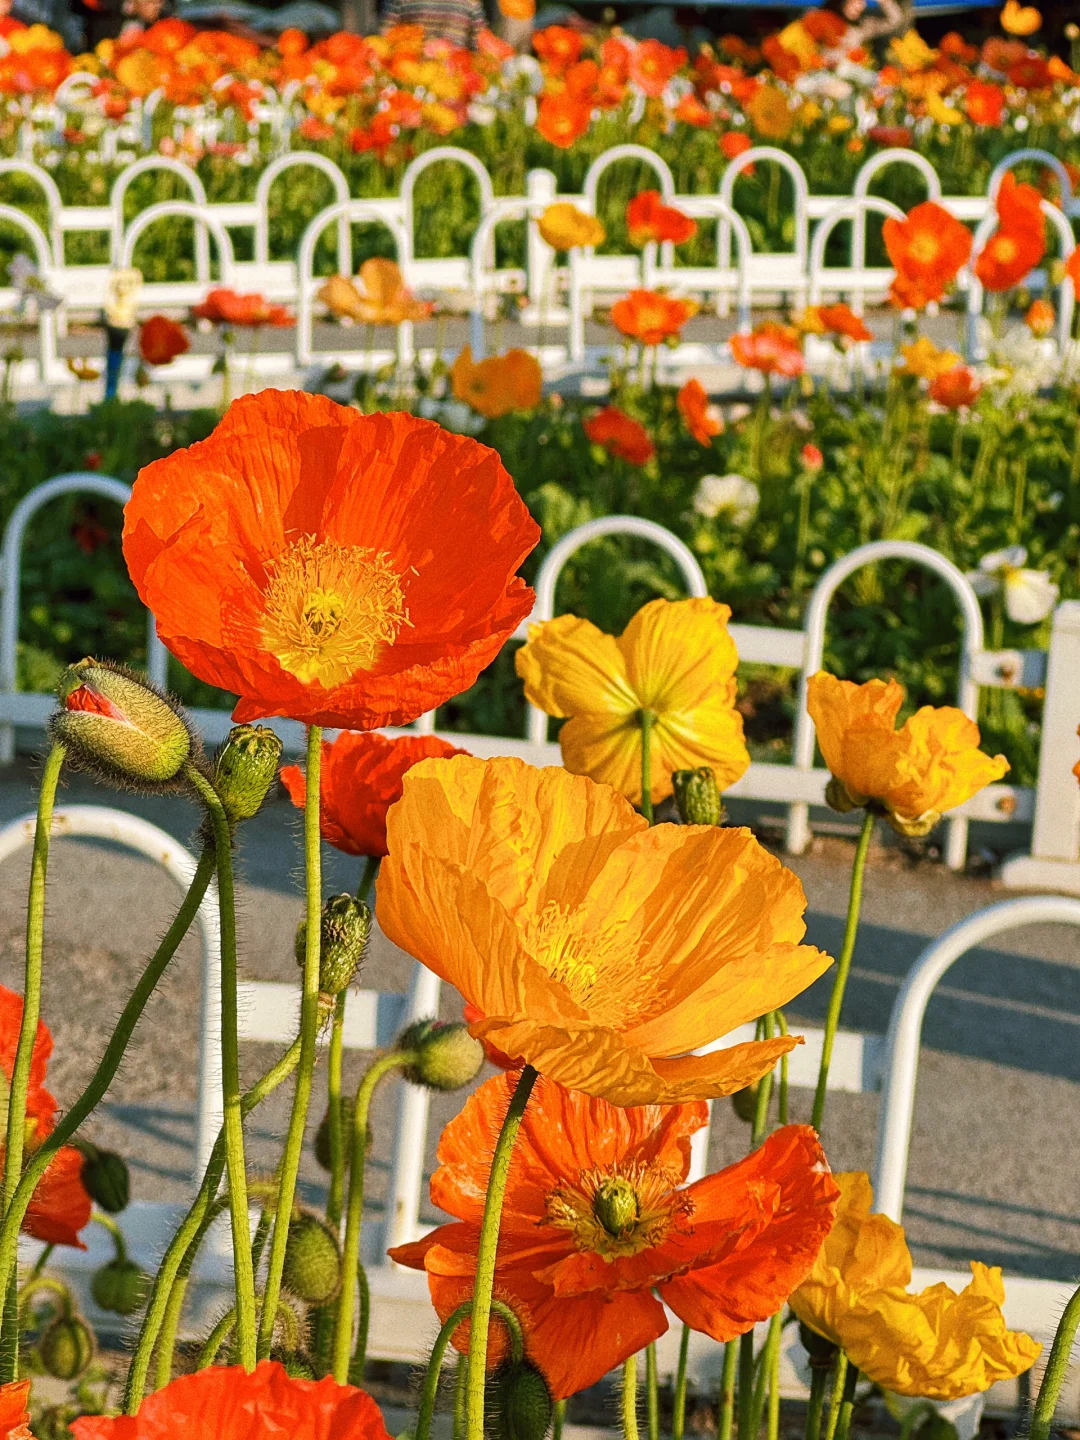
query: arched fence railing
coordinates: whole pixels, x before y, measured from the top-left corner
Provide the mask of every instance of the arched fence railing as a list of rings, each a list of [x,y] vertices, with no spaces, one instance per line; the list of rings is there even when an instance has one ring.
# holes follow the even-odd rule
[[[48,217],[42,229],[14,206],[0,208],[0,217],[22,229],[44,279],[62,301],[61,316],[99,312],[106,296],[108,266],[67,264],[64,239],[71,232],[98,232],[105,237],[114,265],[130,258],[150,211],[129,215],[132,183],[149,172],[171,173],[190,192],[184,200],[162,201],[151,209],[165,219],[185,217],[195,220],[195,280],[179,273],[146,287],[144,307],[187,308],[213,284],[227,284],[303,308],[310,298],[312,254],[274,258],[270,252],[270,190],[288,171],[305,166],[323,175],[333,188],[334,202],[313,219],[304,238],[337,225],[337,270],[351,273],[350,215],[389,226],[406,284],[435,299],[468,296],[473,306],[473,346],[483,349],[484,295],[511,289],[527,292],[531,303],[523,318],[560,343],[565,361],[590,364],[601,351],[586,344],[586,322],[597,304],[636,286],[662,285],[701,297],[725,316],[734,300],[740,329],[750,324],[752,306],[847,298],[857,311],[885,298],[893,271],[868,262],[868,219],[897,213],[893,204],[870,193],[891,166],[913,168],[925,181],[928,195],[977,230],[977,249],[994,229],[994,195],[1004,171],[1031,161],[1045,166],[1059,180],[1060,204],[1043,204],[1058,251],[1070,249],[1080,203],[1059,160],[1044,150],[1019,150],[1001,160],[982,196],[946,196],[930,162],[907,150],[882,151],[862,165],[849,195],[814,195],[798,161],[777,147],[755,146],[730,163],[715,195],[679,195],[664,160],[642,146],[629,144],[612,147],[592,162],[580,193],[559,193],[550,170],[529,171],[523,196],[499,196],[483,163],[468,151],[447,144],[425,152],[406,166],[398,194],[352,201],[346,175],[322,153],[295,151],[279,157],[264,170],[249,201],[210,202],[196,173],[173,158],[147,156],[121,170],[104,205],[65,205],[50,173],[29,159],[0,160],[0,200],[9,174],[35,182]],[[566,200],[594,214],[608,172],[626,161],[649,166],[664,198],[717,227],[716,254],[709,265],[682,266],[670,243],[621,254],[576,249],[564,265],[540,236],[535,221],[551,201]],[[462,255],[428,259],[415,253],[416,187],[425,172],[441,164],[460,166],[471,177],[478,196],[476,224]],[[790,191],[791,249],[779,251],[757,249],[739,209],[739,178],[754,165],[780,166]],[[310,325],[297,327],[295,360],[300,369],[317,363],[382,364],[386,353],[340,345],[314,351]],[[524,249],[511,265],[495,265],[495,229],[507,219],[527,220]],[[39,370],[52,383],[73,379],[57,359],[52,311],[41,313]],[[979,344],[975,323],[984,303],[982,288],[967,271],[959,277],[969,310],[967,347],[973,355]],[[1065,344],[1074,296],[1072,281],[1064,276],[1057,283],[1059,302],[1058,344]],[[825,243],[843,225],[850,226],[847,263],[826,263]],[[176,375],[209,373],[209,358],[190,354],[176,363]],[[250,259],[235,261],[230,240],[231,232],[250,231]],[[1051,290],[1054,270],[1047,266],[1032,278],[1041,289]],[[0,290],[0,306],[15,304],[14,292]],[[708,344],[720,355],[726,353],[719,332]],[[411,358],[411,338],[399,342],[400,357]],[[214,274],[210,237],[218,257]]]

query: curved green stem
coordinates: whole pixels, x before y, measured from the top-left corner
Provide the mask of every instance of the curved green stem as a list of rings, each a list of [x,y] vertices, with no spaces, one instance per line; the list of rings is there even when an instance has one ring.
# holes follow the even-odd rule
[[[725,1343],[720,1392],[717,1431],[718,1440],[731,1440],[734,1426],[736,1373],[739,1355],[739,1346],[732,1340]]]
[[[768,1115],[773,1083],[773,1070],[759,1080],[751,1136],[751,1148],[755,1148],[761,1143],[768,1125]],[[772,1039],[774,1034],[774,1013],[768,1012],[761,1020],[761,1039],[766,1040]]]
[[[856,850],[851,879],[845,931],[840,956],[838,960],[828,1007],[824,1032],[822,1053],[810,1124],[820,1132],[826,1100],[828,1076],[836,1034],[839,1024],[846,986],[850,972],[858,928],[866,863],[874,828],[875,816],[868,810],[864,816]]]
[[[637,1405],[637,1355],[632,1355],[623,1364],[622,1411],[623,1431],[625,1440],[639,1440]]]
[[[369,1110],[372,1097],[379,1082],[387,1073],[411,1062],[415,1057],[408,1051],[389,1051],[373,1061],[358,1087],[354,1108],[351,1140],[350,1172],[343,1254],[343,1274],[347,1277],[357,1276],[361,1261],[360,1256]],[[344,1283],[339,1296],[334,1340],[332,1373],[339,1384],[347,1383],[353,1340],[352,1331],[355,1311],[356,1287],[351,1283]]]
[[[22,1320],[32,1299],[38,1294],[44,1292],[59,1300],[57,1308],[65,1317],[70,1316],[72,1309],[72,1295],[65,1284],[51,1276],[39,1276],[31,1278],[18,1292],[18,1302],[21,1330]]]
[[[672,1425],[672,1440],[682,1440],[685,1423],[688,1354],[690,1335],[690,1327],[684,1324],[682,1328],[675,1383]]]
[[[226,1338],[236,1325],[237,1315],[236,1307],[232,1307],[219,1319],[202,1347],[196,1362],[196,1370],[205,1369],[212,1364]]]
[[[651,732],[656,719],[656,712],[648,708],[643,708],[637,713],[641,729],[641,782],[642,786],[641,813],[651,826],[653,822],[652,779]]]
[[[173,1358],[188,1282],[187,1276],[179,1274],[169,1293],[157,1346],[157,1365],[155,1375],[155,1388],[161,1390],[172,1380]]]
[[[301,1008],[300,1053],[293,1104],[281,1164],[274,1225],[258,1339],[258,1359],[269,1357],[280,1289],[313,1080],[318,1027],[322,886],[320,820],[321,756],[321,727],[308,727],[304,824],[306,915],[306,940]]]
[[[769,1355],[768,1395],[767,1414],[767,1430],[768,1440],[779,1440],[780,1414],[780,1367],[782,1328],[779,1324],[779,1317],[776,1317],[778,1324],[776,1341]]]
[[[844,1385],[842,1397],[839,1409],[839,1416],[835,1434],[837,1440],[847,1440],[850,1430],[851,1421],[855,1402],[855,1394],[860,1372],[857,1367],[849,1363]]]
[[[438,1385],[446,1350],[456,1330],[471,1315],[473,1300],[467,1300],[458,1306],[441,1326],[426,1367],[413,1440],[429,1440],[436,1405]],[[510,1307],[497,1300],[492,1302],[492,1310],[504,1320],[510,1335],[512,1359],[520,1361],[523,1354],[523,1337],[519,1321]]]
[[[525,1110],[539,1073],[531,1066],[526,1064],[519,1075],[493,1154],[478,1244],[468,1362],[466,1406],[466,1440],[484,1440],[484,1400],[489,1324],[496,1267],[498,1238],[504,1197],[513,1149]]]
[[[341,1099],[342,1087],[343,1032],[347,991],[343,991],[336,997],[331,1027],[328,1057],[328,1118],[330,1165],[330,1177],[327,1210],[327,1222],[336,1228],[340,1222],[344,1192],[344,1153]]]
[[[786,1052],[780,1057],[778,1095],[778,1107],[777,1122],[780,1127],[787,1125],[789,1121],[789,1056]],[[782,1010],[778,1010],[774,1012],[780,1036],[785,1036],[789,1033],[786,1018]]]
[[[348,1382],[358,1387],[363,1385],[364,1373],[366,1366],[371,1304],[370,1289],[364,1265],[359,1263],[357,1269],[357,1278],[359,1298],[359,1311],[356,1342],[349,1366]]]
[[[829,1370],[823,1367],[813,1366],[811,1373],[811,1382],[805,1434],[805,1440],[819,1440],[820,1435],[828,1382]]]
[[[221,1025],[222,1083],[225,1147],[232,1230],[238,1361],[248,1372],[255,1367],[256,1356],[254,1276],[251,1263],[251,1242],[239,1068],[239,1050],[235,884],[232,859],[232,829],[226,812],[212,785],[194,766],[187,766],[185,773],[206,807],[213,827],[216,853],[221,941]]]
[[[649,1440],[659,1440],[659,1404],[657,1359],[655,1342],[651,1342],[646,1348],[646,1402],[647,1428]]]
[[[52,1133],[28,1160],[0,1230],[0,1293],[6,1293],[15,1262],[20,1227],[37,1185],[55,1154],[71,1139],[105,1095],[116,1074],[131,1036],[148,1000],[196,916],[212,877],[215,861],[214,849],[207,847],[202,853],[188,891],[170,927],[127,1002],[93,1078],[72,1108],[61,1117]]]
[[[1057,1327],[1035,1405],[1029,1432],[1030,1440],[1048,1440],[1054,1416],[1068,1368],[1080,1320],[1080,1288],[1078,1288],[1068,1302]]]
[[[113,1240],[116,1260],[123,1262],[127,1260],[127,1251],[125,1239],[118,1223],[109,1215],[101,1211],[97,1211],[91,1214],[91,1221],[100,1225],[108,1232]]]

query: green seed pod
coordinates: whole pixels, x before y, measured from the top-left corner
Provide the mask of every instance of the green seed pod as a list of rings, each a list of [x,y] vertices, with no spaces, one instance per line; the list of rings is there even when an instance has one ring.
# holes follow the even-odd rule
[[[184,764],[201,756],[201,749],[178,705],[142,677],[117,664],[86,659],[66,671],[58,689],[60,708],[50,719],[49,730],[52,740],[67,747],[72,762],[110,783],[144,789],[176,788]]]
[[[731,1097],[732,1107],[737,1117],[748,1124],[752,1124],[755,1118],[758,1092],[758,1085],[754,1084],[733,1093]]]
[[[724,812],[720,793],[713,770],[709,766],[696,769],[675,771],[672,776],[673,787],[676,804],[681,818],[685,824],[719,826],[723,822]]]
[[[93,1201],[108,1214],[118,1214],[128,1206],[130,1197],[130,1181],[127,1163],[118,1153],[100,1149],[89,1142],[80,1142],[78,1147],[83,1155],[82,1177],[84,1186]]]
[[[631,1182],[624,1177],[614,1176],[602,1182],[597,1188],[592,1205],[594,1215],[606,1232],[614,1238],[621,1239],[633,1230],[640,1216],[640,1209],[637,1191]]]
[[[833,775],[827,784],[825,794],[826,804],[838,813],[845,814],[861,807],[861,802],[854,800],[841,780]]]
[[[317,1129],[314,1141],[314,1154],[318,1163],[324,1170],[329,1171],[331,1167],[330,1142],[330,1117],[328,1108]],[[354,1103],[351,1098],[343,1096],[341,1100],[341,1120],[343,1140],[346,1152],[351,1143],[352,1122]]]
[[[253,817],[261,807],[276,776],[282,753],[282,743],[273,730],[266,726],[239,725],[232,728],[215,757],[213,765],[213,783],[228,817],[233,824]]]
[[[134,1314],[143,1306],[149,1294],[150,1280],[137,1264],[129,1259],[117,1258],[95,1273],[91,1286],[91,1292],[95,1301],[101,1309],[125,1316]]]
[[[446,1023],[431,1019],[416,1021],[404,1030],[395,1045],[398,1050],[415,1052],[415,1061],[403,1070],[404,1077],[415,1084],[442,1091],[453,1091],[471,1083],[483,1066],[484,1054],[482,1045],[470,1035],[466,1026],[460,1023]]]
[[[340,1288],[342,1267],[338,1238],[332,1229],[315,1215],[303,1212],[290,1222],[282,1279],[283,1286],[300,1300],[312,1305],[325,1305],[335,1298]]]
[[[292,1350],[276,1346],[271,1350],[270,1359],[280,1364],[290,1377],[312,1380],[317,1378],[314,1363],[306,1353],[300,1350]]]
[[[835,1344],[800,1321],[799,1330],[800,1342],[806,1350],[811,1367],[815,1369],[830,1369],[835,1361],[838,1348]]]
[[[519,1362],[508,1361],[495,1372],[490,1381],[491,1407],[491,1429],[493,1440],[539,1440],[544,1440],[553,1418],[553,1401],[545,1376],[528,1360]]]
[[[351,984],[360,967],[371,934],[372,914],[369,906],[346,893],[329,898],[323,907],[321,919],[320,993],[336,997]],[[294,951],[298,966],[304,967],[306,952],[307,921],[301,921],[297,929]]]
[[[58,1317],[47,1326],[40,1339],[38,1347],[41,1360],[46,1373],[58,1379],[67,1381],[75,1379],[84,1373],[94,1357],[94,1342],[92,1332],[83,1320],[76,1315]]]

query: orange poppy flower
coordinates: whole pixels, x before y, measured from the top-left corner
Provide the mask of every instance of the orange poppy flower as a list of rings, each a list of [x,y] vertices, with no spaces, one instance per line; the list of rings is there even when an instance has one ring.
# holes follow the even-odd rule
[[[588,131],[591,119],[591,108],[568,93],[558,94],[545,94],[540,98],[535,128],[541,137],[560,149],[568,149]]]
[[[1044,225],[1042,210],[1042,196],[1034,185],[1017,181],[1013,173],[1009,170],[1003,176],[996,195],[995,206],[1001,227],[1009,230],[1031,228],[1042,232]]]
[[[666,1332],[665,1304],[688,1325],[724,1343],[774,1314],[808,1273],[830,1228],[839,1194],[814,1131],[808,1126],[786,1126],[738,1163],[686,1186],[691,1135],[708,1123],[704,1103],[621,1109],[541,1079],[534,1089],[514,1148],[504,1202],[494,1288],[522,1320],[527,1355],[543,1374],[557,1399],[585,1388]],[[417,1242],[390,1250],[396,1262],[427,1270],[431,1298],[442,1321],[472,1293],[483,1199],[489,1179],[492,1145],[517,1077],[498,1076],[484,1083],[442,1133],[431,1189],[432,1203],[456,1218]],[[506,1350],[505,1339],[493,1332],[489,1364],[498,1364]],[[454,1333],[453,1344],[465,1351],[470,1327],[465,1323]]]
[[[1042,228],[1026,227],[1000,228],[990,237],[975,261],[974,273],[987,291],[1002,292],[1019,284],[1042,259],[1045,253],[1045,239]]]
[[[534,409],[540,402],[542,391],[542,372],[538,360],[528,352],[519,348],[511,349],[501,356],[495,356],[473,363],[471,347],[466,345],[459,354],[450,372],[453,395],[487,418],[497,418],[513,412]]]
[[[622,334],[645,345],[659,345],[669,338],[678,334],[682,327],[699,309],[694,301],[674,298],[657,291],[636,289],[615,303],[611,310],[611,321]]]
[[[720,1096],[752,1084],[797,1042],[792,1036],[747,1043],[695,1057],[690,1052],[798,994],[829,967],[829,957],[803,944],[805,898],[800,883],[745,830],[660,824],[651,828],[615,790],[559,768],[537,769],[515,759],[459,758],[422,761],[405,776],[402,798],[387,815],[388,850],[378,881],[378,911],[384,934],[455,987],[485,1018],[470,1025],[472,1034],[563,1084],[629,1106]]]
[[[903,687],[894,680],[873,680],[861,685],[840,680],[822,670],[810,678],[807,702],[823,757],[837,784],[830,788],[830,803],[841,809],[874,805],[903,835],[927,834],[947,811],[957,807],[987,785],[1000,779],[1011,768],[1004,756],[988,757],[979,750],[979,727],[956,707],[922,707],[897,731],[896,718],[904,697]]]
[[[765,84],[759,87],[746,106],[746,114],[757,134],[766,140],[781,141],[787,139],[795,125],[795,115],[790,106],[786,94],[774,86]]]
[[[628,234],[631,244],[640,248],[651,242],[669,242],[679,245],[688,241],[697,233],[697,222],[675,207],[665,204],[658,190],[646,190],[636,195],[627,205],[625,217]]]
[[[767,321],[757,325],[750,334],[733,334],[729,341],[733,357],[742,367],[756,369],[766,374],[776,374],[790,378],[800,375],[806,366],[796,330],[773,321]]]
[[[320,289],[317,297],[324,302],[335,316],[347,317],[362,323],[377,325],[398,325],[407,321],[421,321],[429,317],[434,309],[434,303],[417,300],[405,285],[399,266],[394,261],[374,256],[362,264],[359,273],[362,290],[350,278],[337,275],[330,278]]]
[[[146,364],[154,366],[167,365],[179,355],[187,352],[191,346],[186,332],[180,324],[163,315],[155,315],[146,320],[141,327],[139,337],[139,348],[140,356]]]
[[[1042,298],[1038,298],[1032,302],[1025,316],[1025,322],[1034,335],[1040,338],[1046,338],[1052,333],[1056,319],[1056,312],[1052,303]]]
[[[604,447],[610,453],[635,465],[644,465],[656,454],[656,448],[644,427],[616,406],[607,406],[583,422],[583,428],[589,441]]]
[[[1040,28],[1042,23],[1042,15],[1036,7],[1020,5],[1020,0],[1007,0],[999,16],[1002,28],[1010,35],[1021,37],[1030,36]]]
[[[750,136],[743,131],[728,131],[720,137],[718,144],[726,159],[733,160],[753,146],[753,142]]]
[[[532,42],[534,51],[547,66],[557,70],[566,68],[580,58],[583,46],[583,38],[579,31],[565,26],[551,25],[533,33]]]
[[[897,273],[893,291],[895,298],[906,307],[921,308],[931,301],[939,300],[970,257],[972,242],[971,233],[943,207],[931,200],[914,207],[902,221],[887,216],[883,224],[883,234],[888,256]]]
[[[687,62],[687,52],[683,47],[672,48],[653,37],[636,43],[629,56],[629,78],[649,98],[659,98],[671,80]]]
[[[714,118],[713,113],[694,93],[688,93],[681,97],[674,111],[675,119],[698,128],[705,128],[711,125]]]
[[[825,332],[857,342],[873,341],[873,333],[860,317],[856,315],[847,303],[838,303],[833,305],[815,307],[819,319],[824,327]]]
[[[63,1147],[55,1156],[35,1190],[22,1226],[24,1232],[47,1243],[84,1248],[78,1234],[90,1220],[91,1200],[82,1182],[82,1155],[72,1147]],[[54,1043],[47,1026],[40,1019],[32,1053],[26,1109],[26,1151],[32,1154],[54,1130],[57,1107],[55,1099],[45,1087],[45,1075]],[[0,1070],[4,1083],[5,1104],[12,1077],[23,1011],[23,997],[0,985]]]
[[[972,405],[978,397],[982,388],[974,373],[968,366],[960,364],[932,379],[929,388],[930,399],[949,409],[957,409]]]
[[[199,319],[207,319],[216,324],[241,327],[260,327],[264,325],[275,327],[286,327],[294,324],[294,319],[284,307],[270,304],[259,294],[242,294],[227,288],[219,287],[209,291],[204,301],[192,308],[192,314]]]
[[[347,1436],[352,1440],[390,1440],[378,1406],[367,1392],[326,1377],[317,1381],[290,1377],[280,1363],[266,1360],[248,1374],[240,1367],[210,1367],[176,1379],[145,1398],[135,1416],[83,1416],[69,1423],[76,1440],[192,1440],[196,1437],[213,1437],[218,1440],[330,1440]]]
[[[514,573],[540,535],[494,451],[407,414],[362,414],[319,395],[269,390],[237,400],[208,439],[141,470],[125,513],[124,555],[137,592],[154,614],[163,640],[197,678],[238,694],[236,721],[281,714],[312,724],[364,729],[409,722],[469,686],[531,609],[533,593]],[[467,556],[459,541],[471,538]]]
[[[320,826],[323,840],[345,853],[360,856],[384,856],[386,852],[386,815],[390,805],[400,799],[404,774],[420,760],[432,757],[446,758],[467,753],[432,735],[406,735],[391,739],[376,732],[342,731],[333,742],[322,742]],[[295,765],[283,767],[279,776],[296,808],[303,810],[307,796],[305,772]]]
[[[680,389],[677,396],[677,407],[691,435],[701,446],[710,447],[714,437],[724,432],[724,421],[717,407],[710,404],[707,393],[698,378],[691,378]]]
[[[1005,112],[1005,94],[1001,87],[989,82],[973,79],[967,83],[964,95],[964,104],[968,117],[974,124],[985,127],[999,128],[1002,124]]]
[[[29,1427],[29,1418],[28,1402],[31,1385],[30,1380],[22,1380],[0,1385],[0,1440],[34,1440]]]
[[[1072,252],[1065,263],[1065,273],[1073,284],[1074,295],[1080,295],[1080,244]]]

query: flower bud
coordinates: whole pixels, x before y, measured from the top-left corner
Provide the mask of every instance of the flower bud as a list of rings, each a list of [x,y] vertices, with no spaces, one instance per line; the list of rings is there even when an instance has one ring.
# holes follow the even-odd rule
[[[466,1025],[427,1019],[412,1023],[399,1037],[396,1049],[414,1052],[415,1060],[403,1070],[404,1077],[415,1084],[442,1091],[452,1091],[468,1085],[478,1074],[484,1062],[484,1047],[470,1035]]]
[[[271,1349],[270,1358],[282,1366],[289,1377],[315,1381],[317,1378],[314,1363],[304,1351],[275,1346]]]
[[[738,1118],[748,1124],[752,1124],[756,1115],[758,1084],[754,1084],[734,1092],[731,1097],[733,1110]]]
[[[130,1197],[130,1179],[126,1161],[118,1153],[100,1149],[90,1142],[79,1140],[77,1147],[83,1155],[82,1178],[84,1187],[92,1200],[103,1210],[110,1214],[119,1213],[127,1207]]]
[[[273,730],[266,726],[238,725],[232,729],[215,757],[213,769],[213,784],[229,819],[233,824],[253,817],[261,807],[276,775],[282,752],[282,743]]]
[[[60,1316],[49,1324],[41,1336],[38,1347],[40,1358],[46,1373],[58,1379],[68,1381],[76,1378],[84,1373],[94,1357],[94,1342],[92,1332],[80,1316],[68,1314]]]
[[[801,1321],[798,1328],[800,1341],[807,1353],[811,1369],[828,1369],[832,1367],[837,1354],[838,1347],[831,1341],[819,1334]]]
[[[329,898],[322,909],[321,924],[320,992],[335,997],[348,987],[359,969],[371,933],[372,913],[368,905],[345,893]],[[301,921],[297,929],[295,944],[295,958],[302,969],[305,963],[307,927],[306,921]]]
[[[150,1288],[150,1279],[135,1262],[126,1258],[117,1258],[97,1271],[91,1283],[91,1292],[96,1303],[101,1309],[124,1316],[132,1315],[140,1309],[147,1299]]]
[[[825,794],[826,803],[835,811],[842,814],[849,813],[855,809],[861,808],[859,803],[854,800],[841,780],[833,775],[827,784]]]
[[[325,1305],[337,1295],[341,1285],[342,1265],[338,1239],[330,1227],[313,1214],[302,1212],[290,1222],[282,1278],[283,1286],[300,1300],[312,1305]]]
[[[704,766],[694,770],[680,770],[673,773],[672,778],[675,801],[681,818],[685,824],[718,826],[723,823],[724,812],[720,794],[713,770],[709,767]]]
[[[330,1113],[328,1107],[317,1129],[314,1140],[314,1152],[317,1163],[328,1172],[331,1167],[330,1140]],[[341,1096],[341,1123],[343,1142],[346,1152],[351,1143],[354,1102],[351,1097]]]
[[[592,1204],[593,1214],[608,1234],[614,1238],[621,1239],[630,1233],[638,1222],[640,1211],[637,1191],[631,1181],[623,1177],[613,1176],[603,1181],[596,1190]]]
[[[528,1361],[515,1362],[511,1360],[499,1367],[490,1379],[491,1413],[491,1429],[498,1440],[544,1440],[553,1417],[553,1402],[551,1393],[543,1373]]]
[[[157,688],[124,667],[87,658],[65,672],[58,690],[60,707],[48,724],[51,739],[66,746],[74,762],[108,782],[151,789],[175,786],[184,764],[198,755],[199,748],[180,709]]]

